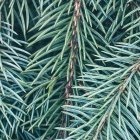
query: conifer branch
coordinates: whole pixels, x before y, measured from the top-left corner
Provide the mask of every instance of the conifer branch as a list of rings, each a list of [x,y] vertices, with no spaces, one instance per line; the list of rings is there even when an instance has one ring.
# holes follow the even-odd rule
[[[114,110],[114,108],[112,108],[112,106],[115,107],[117,102],[120,97],[124,92],[126,89],[126,88],[129,78],[133,72],[133,76],[140,68],[140,60],[139,58],[136,62],[135,64],[134,62],[134,67],[127,72],[126,75],[128,75],[127,78],[124,79],[124,77],[122,77],[122,81],[123,80],[119,85],[118,87],[114,92],[116,91],[118,93],[113,93],[115,94],[114,97],[114,98],[110,104],[110,105],[107,109],[107,110],[101,120],[97,128],[95,136],[93,139],[94,140],[98,140],[98,137],[103,128],[105,124],[108,120],[108,119],[112,114]]]

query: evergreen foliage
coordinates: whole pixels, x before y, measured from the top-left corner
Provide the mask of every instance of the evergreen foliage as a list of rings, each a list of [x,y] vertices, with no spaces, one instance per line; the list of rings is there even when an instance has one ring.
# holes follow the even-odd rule
[[[140,46],[140,0],[0,0],[0,139],[4,140],[94,140],[140,140]]]

